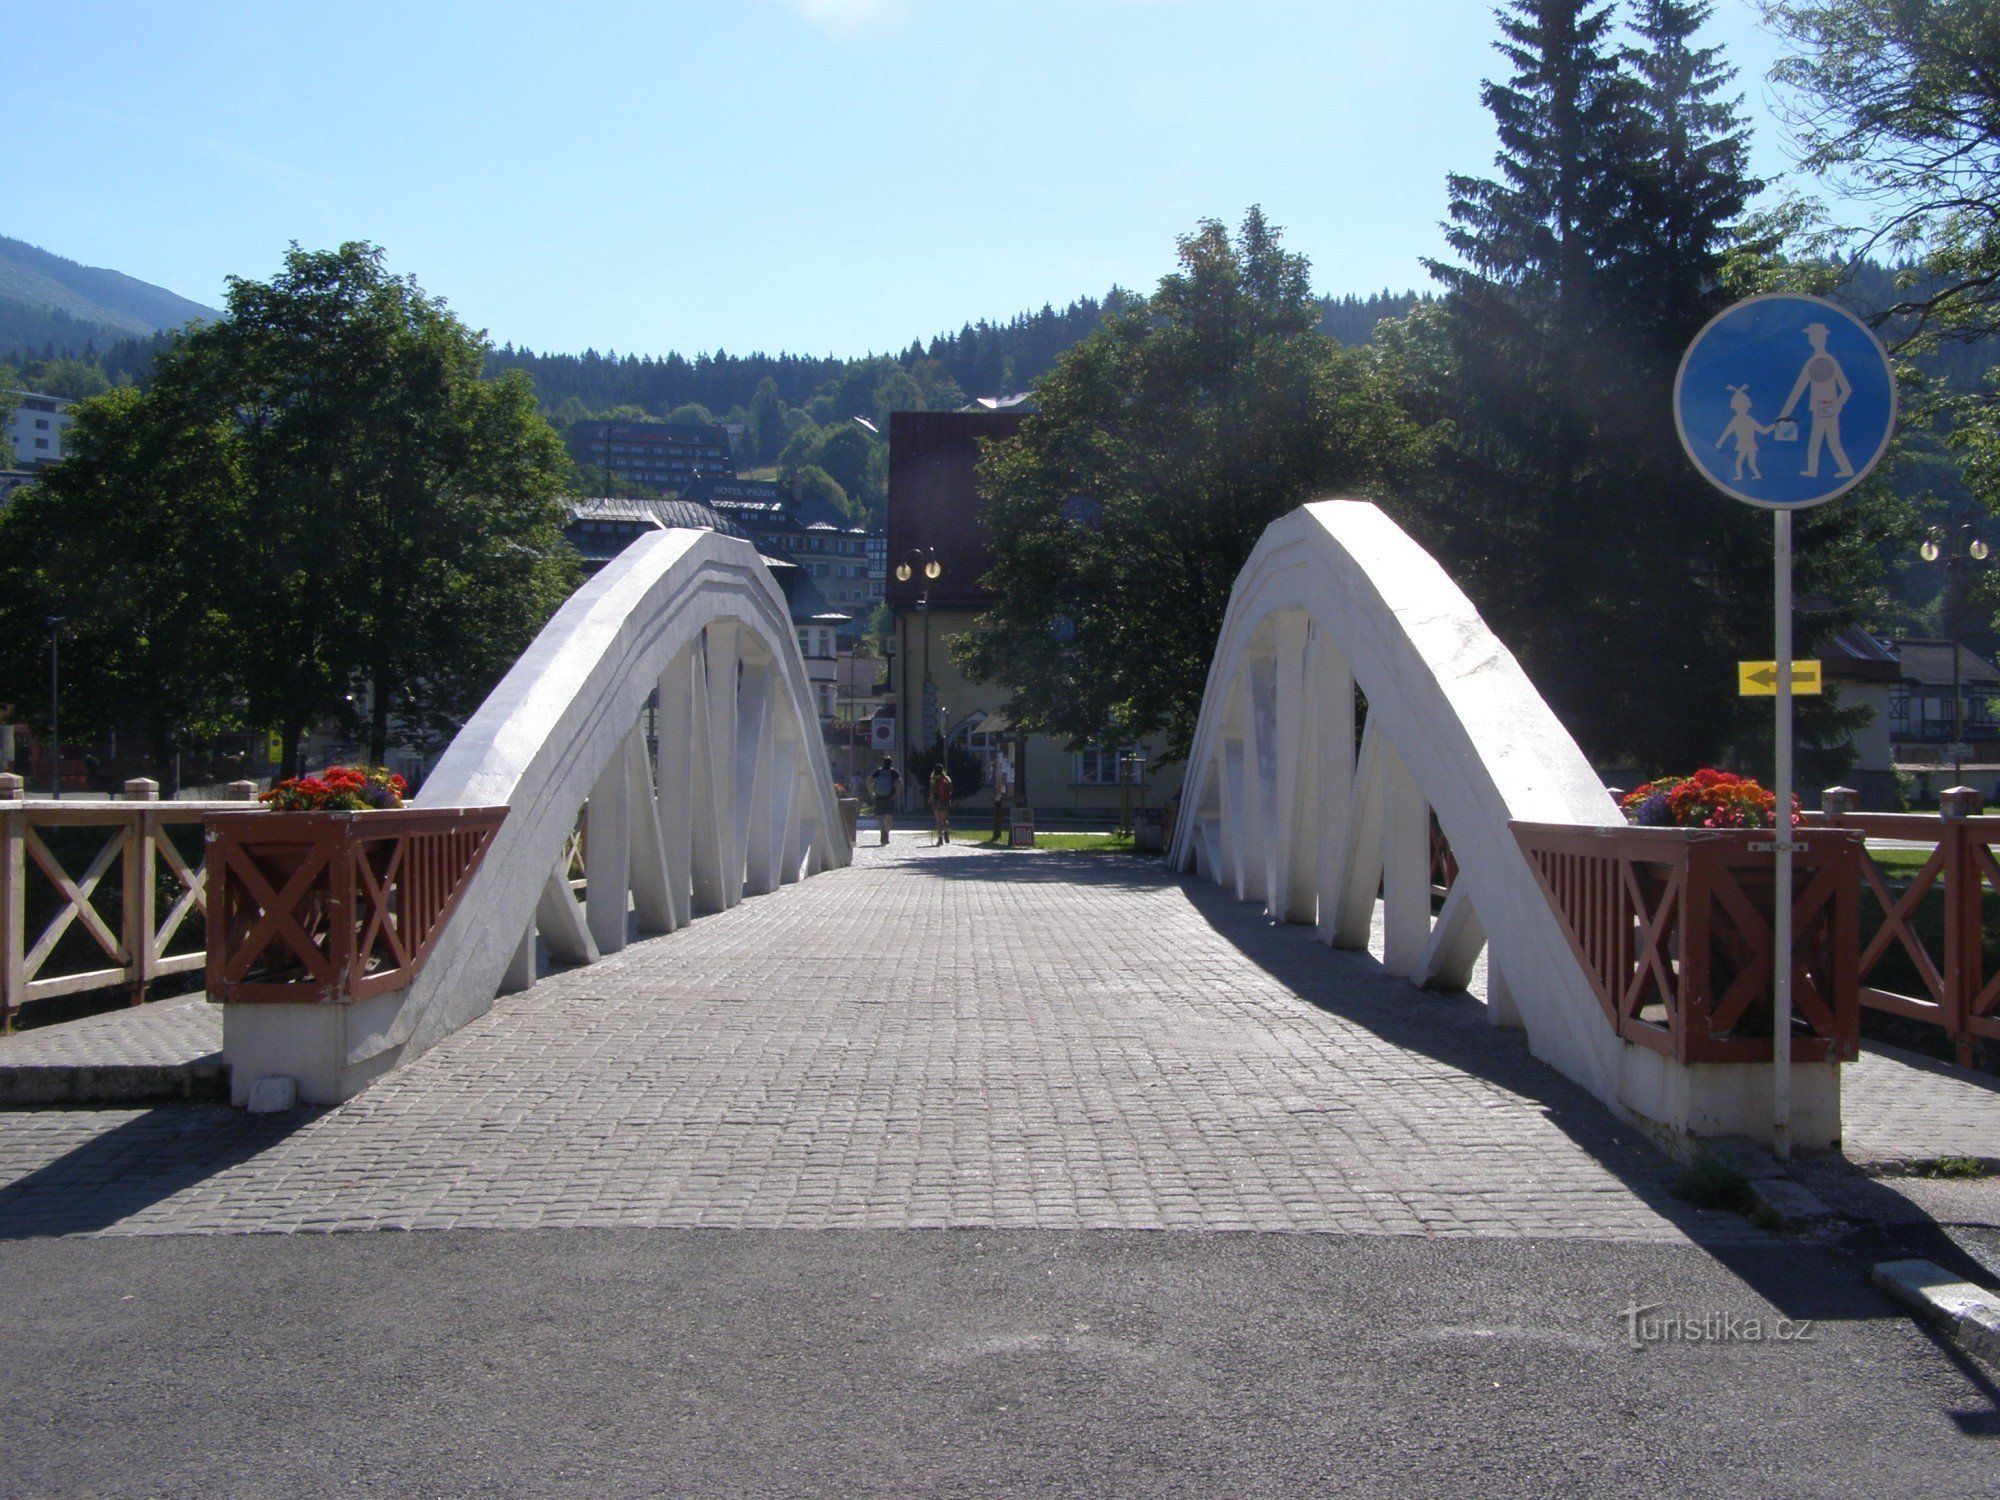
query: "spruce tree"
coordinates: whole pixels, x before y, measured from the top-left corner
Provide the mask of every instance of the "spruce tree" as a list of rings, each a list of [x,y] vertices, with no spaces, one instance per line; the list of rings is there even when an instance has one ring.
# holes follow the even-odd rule
[[[1464,264],[1430,263],[1444,287],[1453,366],[1451,416],[1457,437],[1449,458],[1454,563],[1489,619],[1525,662],[1554,707],[1591,751],[1608,752],[1619,734],[1604,718],[1597,652],[1577,650],[1579,631],[1616,605],[1604,598],[1603,429],[1614,416],[1603,384],[1616,365],[1601,358],[1612,296],[1606,269],[1616,262],[1631,204],[1624,163],[1635,128],[1632,88],[1612,41],[1613,9],[1595,0],[1511,0],[1496,47],[1513,67],[1511,79],[1482,88],[1501,143],[1495,179],[1452,175],[1448,242]]]
[[[1736,98],[1724,95],[1736,73],[1722,62],[1720,48],[1696,46],[1694,38],[1713,12],[1709,0],[1636,0],[1631,27],[1640,43],[1625,54],[1634,81],[1635,151],[1629,167],[1634,241],[1630,247],[1632,323],[1662,351],[1675,357],[1728,298],[1721,285],[1720,267],[1759,183],[1747,176],[1749,135]]]

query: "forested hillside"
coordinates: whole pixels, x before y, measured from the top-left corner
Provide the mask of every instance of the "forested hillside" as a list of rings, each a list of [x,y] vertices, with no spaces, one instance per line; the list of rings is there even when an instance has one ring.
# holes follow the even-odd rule
[[[761,353],[646,356],[610,353],[555,354],[506,345],[489,355],[489,372],[521,367],[531,375],[544,408],[554,414],[572,399],[592,413],[625,406],[663,417],[678,408],[697,404],[720,418],[734,408],[748,408],[760,384],[769,378],[779,399],[788,407],[805,407],[831,383],[850,384],[857,368],[879,374],[897,366],[951,402],[1018,393],[1053,366],[1056,357],[1100,326],[1108,313],[1131,303],[1131,295],[1115,287],[1102,298],[1083,297],[1058,310],[1050,305],[999,324],[983,320],[908,346],[896,355],[849,359]],[[1322,299],[1321,330],[1348,346],[1365,343],[1380,319],[1403,316],[1419,300],[1418,293],[1383,293]],[[863,400],[843,415],[871,415],[870,403]]]

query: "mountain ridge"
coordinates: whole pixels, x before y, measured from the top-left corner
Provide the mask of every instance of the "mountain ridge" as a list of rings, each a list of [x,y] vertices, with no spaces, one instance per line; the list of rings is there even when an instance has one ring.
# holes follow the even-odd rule
[[[20,240],[0,235],[0,344],[43,342],[45,337],[34,337],[35,330],[70,324],[91,339],[145,338],[195,319],[212,319],[221,315],[216,310],[158,286],[109,268],[86,266]],[[17,325],[20,331],[9,338],[4,330]]]

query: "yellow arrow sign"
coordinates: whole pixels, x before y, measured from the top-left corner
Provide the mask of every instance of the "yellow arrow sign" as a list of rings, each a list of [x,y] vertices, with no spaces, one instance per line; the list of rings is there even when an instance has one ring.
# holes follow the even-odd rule
[[[1777,691],[1777,663],[1773,661],[1739,661],[1739,696],[1775,696]],[[1817,695],[1822,693],[1821,663],[1817,660],[1795,660],[1792,664],[1792,690],[1794,694]]]

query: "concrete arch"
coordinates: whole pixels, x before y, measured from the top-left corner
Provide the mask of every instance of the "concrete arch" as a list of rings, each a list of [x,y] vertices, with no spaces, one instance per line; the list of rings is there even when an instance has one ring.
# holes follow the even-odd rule
[[[1514,659],[1439,564],[1372,503],[1332,499],[1305,506],[1269,526],[1237,579],[1210,670],[1170,860],[1265,904],[1276,919],[1316,924],[1321,940],[1343,948],[1367,945],[1378,887],[1383,901],[1384,967],[1422,987],[1463,988],[1483,947],[1488,951],[1488,1011],[1497,1024],[1524,1026],[1531,1050],[1621,1113],[1678,1132],[1768,1131],[1766,1068],[1684,1066],[1616,1036],[1508,826],[1511,821],[1617,826],[1624,820],[1595,772]],[[1838,1134],[1837,1073],[1825,1067],[1795,1070],[1798,1112]],[[1430,820],[1434,814],[1458,864],[1458,879],[1433,919]],[[1367,702],[1357,748],[1356,687]]]
[[[506,806],[510,811],[422,971],[407,989],[349,1006],[232,1008],[225,1048],[238,1075],[291,1073],[309,1099],[344,1098],[490,1009],[496,995],[532,984],[536,936],[560,962],[587,963],[623,947],[634,918],[641,934],[660,934],[850,859],[813,703],[784,596],[750,544],[711,531],[675,530],[644,535],[568,599],[449,746],[416,800],[421,807]],[[578,815],[585,816],[587,899],[576,900],[569,875]],[[304,1025],[337,1032],[304,1047],[275,1033]]]

